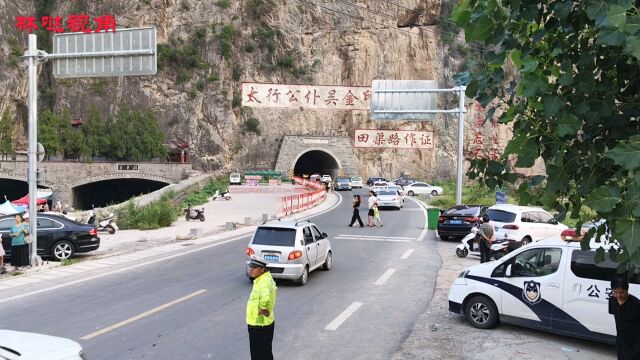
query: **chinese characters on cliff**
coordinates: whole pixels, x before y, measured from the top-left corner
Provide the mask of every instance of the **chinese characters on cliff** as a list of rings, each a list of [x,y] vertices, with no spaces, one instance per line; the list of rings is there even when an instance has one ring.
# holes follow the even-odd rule
[[[370,87],[350,86],[296,85],[252,83],[242,83],[242,106],[270,108],[298,108],[344,110],[361,110],[366,111],[370,110],[370,104],[372,92]]]
[[[496,115],[490,119],[485,123],[485,109],[477,102],[472,105],[468,114],[473,117],[473,128],[466,133],[472,135],[467,137],[467,144],[464,151],[466,159],[471,160],[484,159],[495,160],[499,159],[504,149],[500,142],[501,127],[497,121]]]
[[[70,32],[81,32],[88,33],[92,32],[109,31],[116,32],[116,21],[115,16],[111,15],[92,17],[82,14],[79,15],[68,15],[65,22],[61,16],[43,16],[40,18],[33,16],[19,16],[15,18],[15,27],[20,31],[27,31],[31,33],[41,29],[49,32],[62,33],[66,30]]]
[[[355,130],[354,146],[357,148],[386,148],[405,149],[409,148],[420,149],[431,149],[434,147],[433,132],[427,131],[386,130],[364,129]]]

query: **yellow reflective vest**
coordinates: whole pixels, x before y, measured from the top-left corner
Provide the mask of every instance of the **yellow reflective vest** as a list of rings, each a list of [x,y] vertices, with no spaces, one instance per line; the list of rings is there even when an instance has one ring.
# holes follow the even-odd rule
[[[247,304],[246,315],[246,321],[248,325],[257,326],[266,326],[272,324],[274,321],[274,309],[276,298],[277,287],[269,271],[267,271],[257,278],[253,280],[253,287]],[[268,317],[259,314],[259,308],[266,309],[270,312]]]

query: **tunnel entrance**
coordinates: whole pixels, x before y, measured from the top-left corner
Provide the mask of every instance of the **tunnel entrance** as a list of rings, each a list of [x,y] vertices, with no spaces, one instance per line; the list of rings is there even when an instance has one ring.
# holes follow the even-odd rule
[[[327,152],[320,150],[310,150],[299,156],[294,165],[294,174],[297,176],[308,176],[314,174],[318,174],[323,175],[328,174],[335,180],[340,172],[340,166],[337,159]]]
[[[168,183],[150,180],[140,179],[114,179],[95,182],[78,186],[73,189],[73,206],[77,209],[90,209],[92,205],[98,207],[102,207],[126,201],[133,197],[153,192],[169,185]]]
[[[8,179],[0,179],[0,197],[1,195],[0,202],[1,204],[5,201],[4,197],[6,196],[9,201],[16,200],[24,196],[28,193],[28,186],[27,182],[18,180]]]

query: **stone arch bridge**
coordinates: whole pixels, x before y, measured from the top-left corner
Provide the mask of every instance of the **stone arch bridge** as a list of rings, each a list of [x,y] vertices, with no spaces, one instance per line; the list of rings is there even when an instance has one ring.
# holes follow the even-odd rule
[[[44,181],[40,186],[48,187],[53,190],[54,198],[77,208],[86,209],[92,205],[101,206],[122,201],[139,194],[151,192],[170,184],[177,183],[188,177],[192,170],[191,163],[120,162],[58,162],[46,161],[38,164],[38,168],[44,175]],[[0,195],[8,195],[10,199],[24,195],[26,189],[28,161],[0,161],[0,187],[5,193]]]

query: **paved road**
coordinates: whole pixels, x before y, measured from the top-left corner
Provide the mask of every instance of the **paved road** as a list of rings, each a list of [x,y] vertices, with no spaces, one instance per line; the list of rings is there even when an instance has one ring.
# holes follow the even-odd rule
[[[244,309],[251,285],[244,274],[244,250],[248,241],[247,237],[175,258],[2,304],[0,315],[0,328],[39,332],[71,338],[82,344],[89,359],[249,359],[248,340],[244,318]],[[350,218],[350,192],[345,192],[342,204],[333,211],[313,218],[322,230],[330,235],[334,252],[334,267],[330,272],[318,271],[312,273],[306,286],[302,287],[279,281],[274,354],[277,359],[388,359],[396,351],[431,298],[440,261],[434,241],[417,241],[424,236],[424,215],[418,205],[409,201],[402,211],[382,211],[384,228],[347,228],[346,224]],[[101,334],[97,332],[120,322],[121,326]],[[326,330],[330,324],[336,330]],[[352,309],[352,315],[343,314]]]

